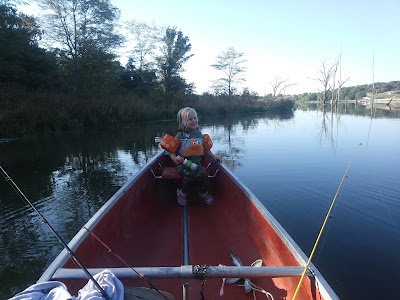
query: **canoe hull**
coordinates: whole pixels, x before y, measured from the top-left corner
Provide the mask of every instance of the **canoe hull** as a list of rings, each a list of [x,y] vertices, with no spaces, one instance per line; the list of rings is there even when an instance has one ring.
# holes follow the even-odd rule
[[[186,207],[179,206],[176,200],[176,189],[181,184],[179,179],[161,179],[162,168],[171,164],[168,157],[161,153],[155,157],[130,181],[121,188],[91,219],[69,244],[76,255],[86,268],[126,268],[127,266],[104,246],[105,244],[131,267],[138,268],[178,267],[183,265],[216,266],[234,266],[229,254],[233,251],[240,259],[244,266],[250,266],[256,259],[262,259],[264,266],[305,266],[307,258],[286,232],[253,194],[224,166],[211,162],[208,172],[213,177],[209,178],[209,189],[216,201],[209,207],[198,199],[194,190]],[[151,278],[151,283],[159,289],[166,291],[178,299],[198,299],[201,289],[206,299],[220,299],[221,278],[207,278],[204,285],[202,280],[190,278],[174,278]],[[273,277],[269,276],[250,279],[253,283],[272,294],[275,299],[291,299],[300,277]],[[297,299],[338,299],[335,294],[314,266],[310,265],[314,276],[305,278],[299,293]],[[65,249],[47,269],[39,281],[50,280],[58,268],[76,268]],[[235,285],[225,285],[223,299],[240,299],[254,296],[245,294],[244,288],[240,288]],[[76,280],[61,279],[75,295],[88,279]],[[148,287],[148,283],[142,279],[122,279],[124,285]]]

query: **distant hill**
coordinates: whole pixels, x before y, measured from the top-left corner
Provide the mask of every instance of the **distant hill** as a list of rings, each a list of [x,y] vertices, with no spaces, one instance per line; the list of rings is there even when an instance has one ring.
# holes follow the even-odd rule
[[[340,99],[345,100],[350,100],[361,99],[368,96],[371,96],[373,91],[373,83],[348,87],[342,87],[340,93]],[[382,82],[378,82],[374,84],[375,92],[375,97],[379,96],[379,98],[390,98],[395,96],[400,97],[398,94],[400,93],[400,81],[391,81],[386,83]],[[304,94],[295,95],[295,98],[302,100],[317,100],[320,93],[302,93]],[[329,94],[332,92],[330,90]],[[328,100],[330,97],[328,95]]]

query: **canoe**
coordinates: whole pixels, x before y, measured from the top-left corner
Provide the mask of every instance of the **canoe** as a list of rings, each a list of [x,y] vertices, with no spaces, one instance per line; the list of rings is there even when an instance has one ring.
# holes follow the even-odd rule
[[[113,195],[71,240],[68,246],[90,274],[94,275],[105,269],[110,270],[124,284],[126,299],[128,292],[148,291],[149,295],[155,291],[161,298],[148,299],[178,299],[254,299],[292,299],[307,262],[307,257],[279,223],[248,188],[235,177],[227,167],[205,157],[203,163],[208,175],[209,190],[216,201],[211,205],[202,204],[195,188],[188,194],[188,206],[180,206],[176,199],[176,189],[181,185],[181,179],[168,155],[162,151],[153,158],[131,179]],[[56,280],[63,282],[74,296],[88,281],[88,275],[74,263],[68,251],[64,249],[43,273],[37,283]],[[296,299],[339,299],[315,266],[310,263],[297,292]]]

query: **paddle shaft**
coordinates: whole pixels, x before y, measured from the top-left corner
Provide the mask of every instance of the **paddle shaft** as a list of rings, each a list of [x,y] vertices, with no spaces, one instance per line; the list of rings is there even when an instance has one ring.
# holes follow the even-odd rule
[[[92,280],[95,285],[107,300],[112,300],[105,291],[89,272],[82,264],[73,252],[54,229],[48,221],[44,217],[29,200],[19,188],[11,178],[0,165],[0,169],[5,179],[11,186],[14,190],[20,197],[23,200],[28,204],[39,217],[42,222],[45,223],[61,245],[65,248],[70,256],[73,260],[85,273],[90,280]]]

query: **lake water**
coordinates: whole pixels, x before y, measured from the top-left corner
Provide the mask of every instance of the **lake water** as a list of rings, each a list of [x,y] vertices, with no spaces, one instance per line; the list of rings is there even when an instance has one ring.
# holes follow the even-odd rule
[[[199,115],[203,133],[209,133],[214,141],[213,152],[220,156],[237,177],[250,188],[305,252],[309,255],[322,224],[352,157],[354,157],[312,261],[323,275],[341,299],[394,299],[398,297],[396,287],[400,280],[400,137],[400,111],[369,110],[352,105],[331,113],[329,106],[324,113],[321,109],[299,109],[286,116],[249,115],[245,116],[228,116],[217,119],[207,119]],[[87,133],[83,136],[69,136],[33,139],[0,140],[0,164],[19,187],[65,241],[69,241],[110,196],[159,151],[157,140],[166,133],[176,134],[175,121],[155,122]],[[4,179],[0,179],[0,299],[7,298],[36,282],[43,271],[62,249],[47,228],[16,194]]]

